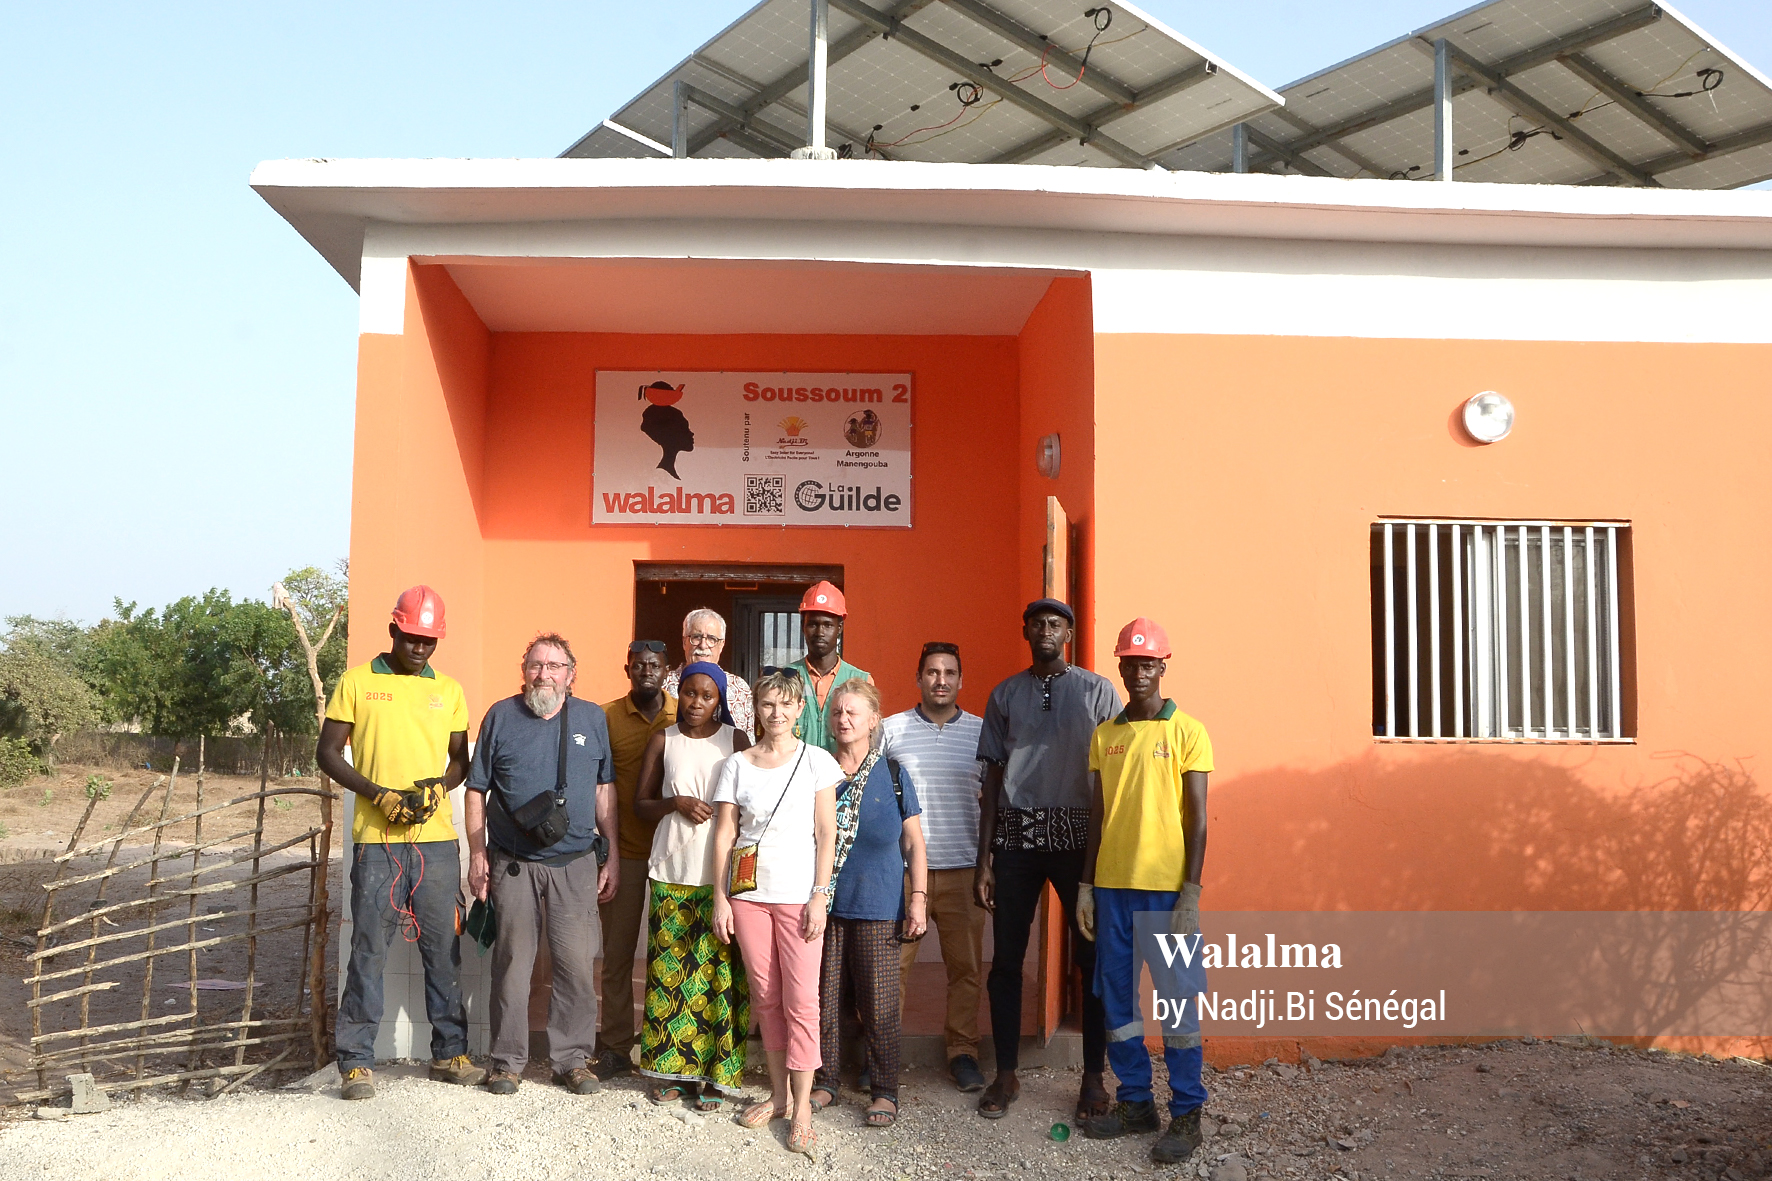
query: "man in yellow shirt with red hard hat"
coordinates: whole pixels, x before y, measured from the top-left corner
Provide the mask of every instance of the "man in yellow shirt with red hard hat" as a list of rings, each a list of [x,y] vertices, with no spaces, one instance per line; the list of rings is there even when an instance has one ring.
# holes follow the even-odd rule
[[[1198,1028],[1165,1030],[1164,1051],[1171,1093],[1166,1130],[1153,1098],[1151,1061],[1144,1044],[1137,915],[1157,911],[1169,933],[1192,937],[1200,933],[1199,904],[1207,830],[1207,777],[1215,767],[1207,729],[1162,694],[1162,681],[1172,650],[1164,628],[1142,616],[1121,630],[1115,650],[1128,701],[1123,711],[1094,730],[1089,753],[1092,794],[1088,849],[1077,905],[1078,929],[1096,944],[1094,980],[1085,982],[1099,997],[1105,1012],[1108,1056],[1118,1081],[1117,1104],[1107,1114],[1082,1121],[1080,1129],[1088,1139],[1110,1139],[1142,1132],[1161,1132],[1149,1153],[1152,1162],[1164,1165],[1184,1162],[1202,1144],[1200,1118],[1207,1095],[1202,1083],[1202,1045]]]
[[[467,1057],[467,1023],[461,985],[455,909],[461,870],[447,792],[466,778],[468,711],[460,684],[430,667],[430,659],[446,630],[443,599],[431,588],[420,584],[401,594],[392,613],[389,650],[343,674],[329,701],[316,752],[320,770],[357,795],[352,822],[351,906],[352,938],[335,1038],[344,1099],[372,1099],[375,1041],[383,1009],[383,979],[387,950],[396,937],[417,944],[424,964],[426,1012],[432,1028],[430,1078],[459,1085],[478,1085],[487,1074]]]

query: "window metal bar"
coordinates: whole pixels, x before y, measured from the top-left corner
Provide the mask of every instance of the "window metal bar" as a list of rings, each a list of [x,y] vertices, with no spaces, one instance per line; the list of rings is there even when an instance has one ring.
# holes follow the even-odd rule
[[[1451,598],[1452,610],[1451,628],[1453,671],[1453,725],[1454,737],[1465,737],[1463,667],[1464,633],[1462,613],[1465,589],[1461,566],[1461,526],[1455,523],[1450,526],[1450,576],[1453,593]]]
[[[1508,613],[1505,553],[1506,527],[1497,525],[1494,529],[1493,542],[1493,568],[1491,573],[1495,589],[1495,608],[1493,616],[1497,623],[1496,672],[1498,722],[1494,736],[1504,738],[1510,735],[1509,696]]]
[[[1544,736],[1551,739],[1556,734],[1554,711],[1557,696],[1554,681],[1554,647],[1552,615],[1551,554],[1552,538],[1550,526],[1540,526],[1540,579],[1541,599],[1543,687],[1544,717]]]
[[[1383,528],[1383,561],[1384,613],[1386,737],[1396,737],[1395,666],[1395,592],[1393,524],[1385,522]]]
[[[1597,630],[1598,610],[1595,573],[1596,543],[1594,526],[1585,526],[1584,570],[1586,581],[1586,616],[1588,672],[1588,737],[1599,738],[1598,641]]]
[[[1521,708],[1521,732],[1524,737],[1532,737],[1532,700],[1530,680],[1531,662],[1529,572],[1529,534],[1526,526],[1519,526],[1517,530],[1518,554],[1519,609],[1521,658],[1520,662]]]
[[[1437,524],[1429,523],[1427,527],[1429,613],[1430,641],[1431,709],[1432,736],[1438,738],[1443,736],[1441,713],[1441,677],[1438,539]]]
[[[1415,526],[1410,523],[1407,527],[1406,558],[1407,627],[1409,737],[1419,737],[1419,649]]]
[[[1573,530],[1570,526],[1564,526],[1562,539],[1565,649],[1565,684],[1566,736],[1573,739],[1578,733],[1576,691],[1575,637],[1572,564],[1574,555]]]
[[[1608,649],[1611,711],[1607,728],[1609,737],[1622,738],[1620,647],[1620,628],[1618,615],[1619,585],[1617,527],[1607,527],[1608,558],[1607,585],[1609,612],[1609,645]]]

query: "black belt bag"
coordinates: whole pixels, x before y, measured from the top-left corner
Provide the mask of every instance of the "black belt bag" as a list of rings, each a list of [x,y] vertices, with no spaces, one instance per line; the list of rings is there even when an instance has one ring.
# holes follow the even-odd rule
[[[569,729],[568,716],[571,697],[569,693],[560,709],[559,747],[556,784],[552,792],[544,792],[510,813],[512,820],[528,839],[539,848],[548,848],[564,839],[568,833],[570,825],[567,803],[567,764],[569,749]],[[607,839],[599,832],[594,835],[592,848],[601,867],[609,856]]]

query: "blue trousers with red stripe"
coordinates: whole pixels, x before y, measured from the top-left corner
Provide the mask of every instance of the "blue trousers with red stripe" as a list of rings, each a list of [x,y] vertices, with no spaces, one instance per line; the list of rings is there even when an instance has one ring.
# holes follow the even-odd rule
[[[1135,915],[1142,912],[1169,912],[1174,908],[1178,893],[1095,887],[1096,960],[1093,987],[1105,1010],[1107,1034],[1107,1057],[1118,1080],[1117,1100],[1134,1104],[1152,1100],[1153,1067],[1144,1042],[1144,1019],[1140,998],[1142,958],[1135,937]],[[1198,1032],[1164,1038],[1164,1058],[1171,1086],[1169,1113],[1173,1118],[1203,1106],[1208,1096],[1202,1081],[1203,1052]]]

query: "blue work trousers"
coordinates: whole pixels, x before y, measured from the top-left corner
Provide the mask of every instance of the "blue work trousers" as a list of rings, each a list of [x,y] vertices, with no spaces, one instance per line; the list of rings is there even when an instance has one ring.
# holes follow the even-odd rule
[[[1145,1028],[1140,992],[1142,959],[1135,937],[1135,915],[1141,912],[1171,912],[1178,897],[1178,893],[1096,887],[1094,891],[1096,936],[1094,988],[1105,1011],[1108,1060],[1118,1081],[1117,1100],[1135,1104],[1153,1100],[1151,1059],[1144,1042]],[[1164,1057],[1170,1080],[1170,1116],[1176,1117],[1203,1106],[1208,1096],[1202,1082],[1203,1053],[1197,1031],[1191,1035],[1165,1036]]]
[[[341,1072],[374,1065],[376,1036],[384,1008],[384,974],[388,948],[395,939],[416,940],[424,966],[426,1014],[432,1028],[431,1055],[436,1061],[467,1053],[467,1023],[460,981],[460,949],[455,924],[460,875],[458,850],[455,841],[381,843],[377,841],[355,844],[351,869],[351,908],[353,931],[344,993],[337,1013],[336,1056]]]

